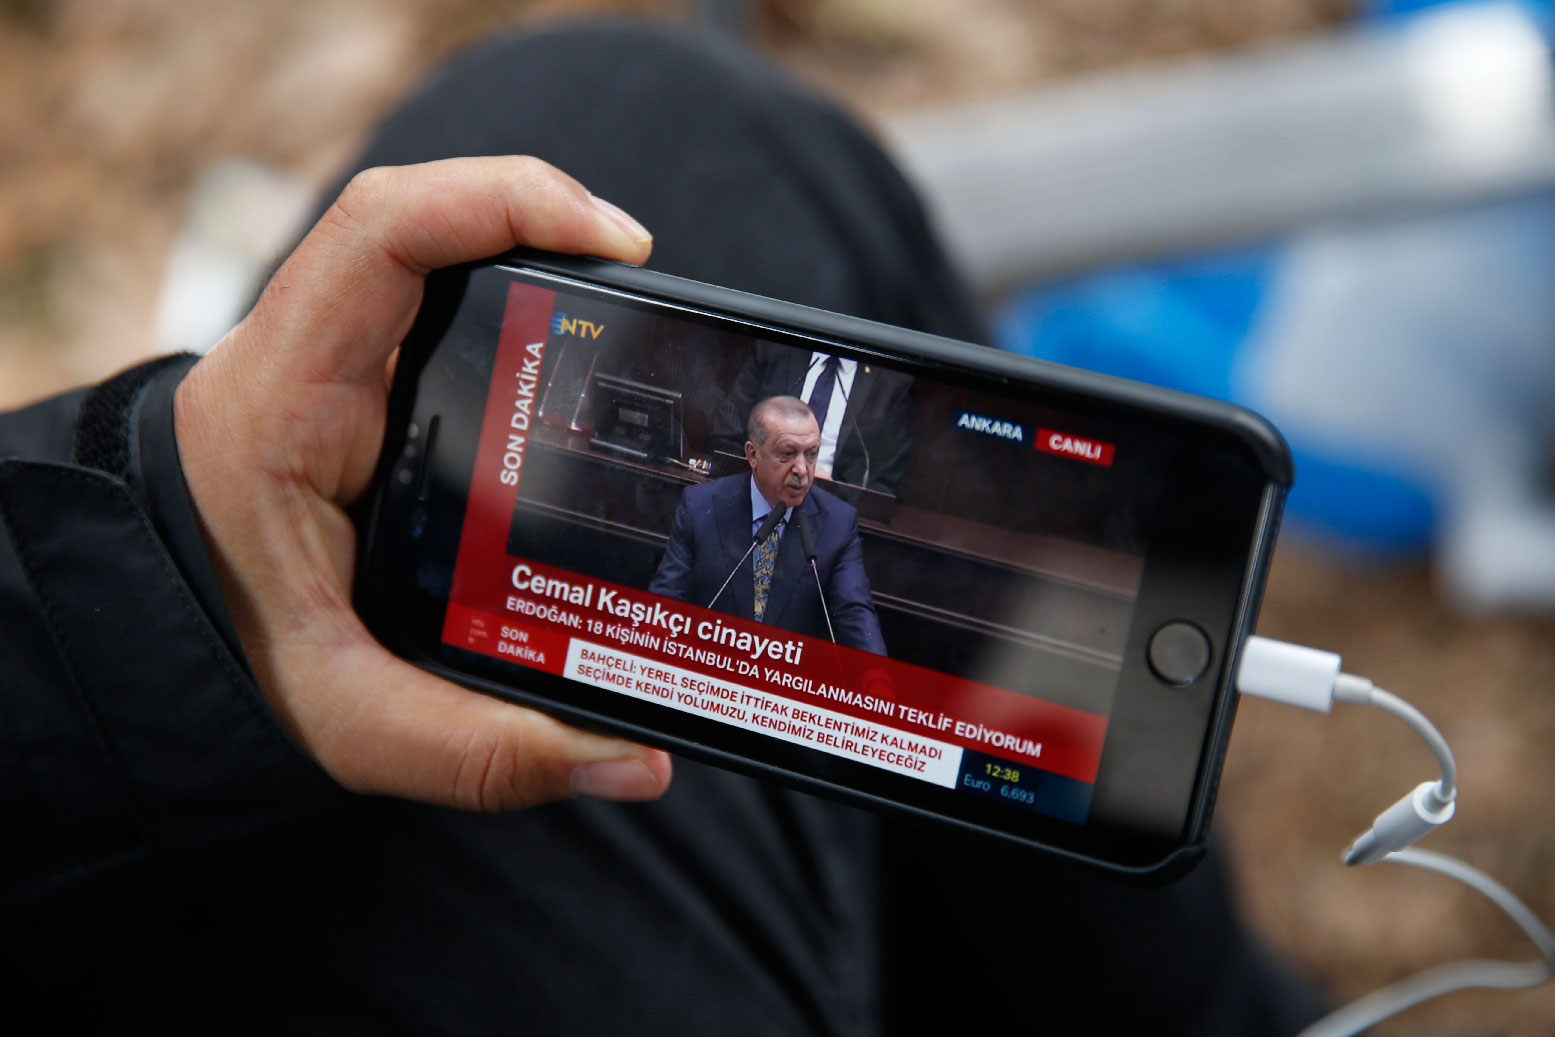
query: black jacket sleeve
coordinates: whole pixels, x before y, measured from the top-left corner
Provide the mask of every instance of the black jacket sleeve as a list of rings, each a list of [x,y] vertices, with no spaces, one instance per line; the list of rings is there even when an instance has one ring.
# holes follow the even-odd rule
[[[194,360],[179,356],[133,368],[97,388],[70,393],[0,417],[0,823],[8,835],[0,863],[0,910],[38,906],[129,869],[155,869],[158,862],[315,811],[342,793],[290,740],[261,700],[226,619],[179,464],[173,429],[173,391]]]

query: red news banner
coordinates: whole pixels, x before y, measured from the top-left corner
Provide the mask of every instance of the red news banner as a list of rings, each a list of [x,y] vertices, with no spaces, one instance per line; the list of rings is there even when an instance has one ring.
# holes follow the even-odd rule
[[[1103,717],[690,605],[507,554],[507,542],[531,423],[538,409],[539,374],[556,293],[516,283],[510,288],[443,633],[445,643],[946,787],[955,787],[966,748],[1093,784],[1108,721]]]

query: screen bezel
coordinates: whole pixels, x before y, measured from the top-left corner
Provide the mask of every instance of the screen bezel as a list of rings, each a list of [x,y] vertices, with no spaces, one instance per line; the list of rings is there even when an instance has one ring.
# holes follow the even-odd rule
[[[426,303],[401,352],[380,469],[365,523],[357,600],[369,625],[387,646],[432,671],[575,722],[825,794],[924,815],[1042,846],[1054,852],[1130,874],[1157,873],[1193,856],[1202,845],[1235,701],[1230,681],[1239,645],[1251,626],[1289,474],[1289,458],[1278,435],[1258,418],[1236,408],[1031,361],[981,348],[600,262],[524,253],[496,265],[569,291],[604,292],[656,310],[807,349],[819,347],[943,381],[1095,418],[1158,427],[1178,444],[1160,493],[1087,824],[1079,826],[993,803],[555,676],[514,667],[440,642],[444,600],[420,590],[408,574],[418,566],[453,565],[452,557],[432,557],[393,531],[405,528],[403,509],[419,505],[445,521],[462,513],[462,499],[438,486],[424,502],[397,490],[391,475],[403,457],[406,427],[423,408],[452,405],[419,397],[416,387],[468,295],[472,267],[445,271],[430,278]],[[1156,677],[1145,661],[1149,638],[1161,623],[1191,621],[1210,636],[1211,662],[1204,675],[1186,686],[1169,686]],[[485,408],[485,398],[461,404]]]

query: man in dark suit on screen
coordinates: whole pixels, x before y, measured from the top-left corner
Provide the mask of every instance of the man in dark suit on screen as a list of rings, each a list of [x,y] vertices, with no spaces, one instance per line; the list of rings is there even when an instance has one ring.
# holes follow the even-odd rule
[[[760,401],[750,412],[744,449],[751,471],[687,488],[673,520],[665,555],[649,587],[651,592],[818,638],[830,639],[826,609],[838,644],[882,655],[886,652],[863,563],[855,508],[813,485],[821,434],[811,409],[795,397],[779,396]],[[752,543],[777,508],[786,515],[752,551]],[[806,556],[808,544],[814,544],[815,575]],[[825,610],[817,584],[825,588]]]
[[[705,445],[707,450],[739,454],[746,430],[743,424],[755,401],[787,394],[804,400],[815,415],[821,431],[821,445],[817,460],[817,476],[895,495],[900,493],[911,441],[913,398],[913,377],[851,359],[758,341],[719,411]]]

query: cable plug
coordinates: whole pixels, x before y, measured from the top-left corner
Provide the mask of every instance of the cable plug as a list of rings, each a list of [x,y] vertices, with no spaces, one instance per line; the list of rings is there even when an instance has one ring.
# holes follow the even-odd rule
[[[1341,672],[1341,658],[1335,654],[1255,636],[1246,639],[1236,681],[1240,692],[1322,713],[1330,712],[1335,702],[1382,709],[1408,724],[1432,748],[1442,772],[1441,781],[1423,783],[1376,818],[1372,827],[1351,845],[1343,858],[1348,865],[1372,864],[1394,851],[1406,848],[1454,815],[1458,771],[1450,750],[1437,729],[1417,709],[1363,677]]]
[[[1336,654],[1254,635],[1249,637],[1244,644],[1238,669],[1237,688],[1242,693],[1321,713],[1330,713],[1334,701],[1336,682],[1340,674],[1341,657]]]
[[[1455,799],[1443,799],[1437,782],[1428,781],[1422,783],[1395,804],[1376,817],[1371,828],[1357,839],[1346,851],[1343,858],[1346,865],[1361,866],[1375,863],[1390,853],[1410,846],[1423,836],[1451,819],[1455,811]]]

